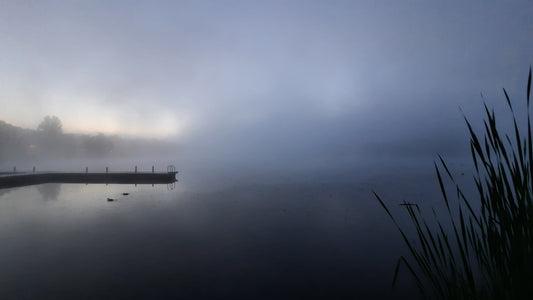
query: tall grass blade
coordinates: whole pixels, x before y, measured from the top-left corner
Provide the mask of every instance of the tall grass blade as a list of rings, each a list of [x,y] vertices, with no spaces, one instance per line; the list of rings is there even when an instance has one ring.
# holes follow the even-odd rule
[[[527,87],[527,95],[526,93],[527,101],[527,105],[529,109],[530,96],[531,86],[531,82],[532,74],[531,67],[530,65],[529,71]]]
[[[401,204],[406,210],[416,233],[416,242],[411,241],[380,197],[374,192],[376,198],[397,227],[411,255],[412,262],[402,255],[399,259],[394,272],[393,285],[397,282],[400,266],[405,265],[413,277],[422,294],[439,299],[529,299],[533,293],[533,285],[530,281],[533,276],[533,137],[529,107],[530,103],[532,73],[530,65],[528,77],[526,102],[527,108],[527,129],[520,128],[515,108],[506,90],[503,89],[505,100],[511,112],[513,125],[512,133],[506,133],[499,129],[495,111],[488,108],[487,104],[483,101],[485,115],[483,135],[477,135],[468,119],[464,117],[470,137],[470,150],[475,169],[474,182],[478,198],[473,200],[467,198],[455,180],[442,156],[438,155],[440,166],[434,163],[435,171],[448,216],[448,226],[444,226],[438,219],[436,211],[432,210],[435,223],[434,227],[424,218],[424,214],[417,204],[405,201]],[[449,181],[456,187],[457,205],[452,205],[446,186]],[[447,176],[446,183],[443,177],[442,168]]]

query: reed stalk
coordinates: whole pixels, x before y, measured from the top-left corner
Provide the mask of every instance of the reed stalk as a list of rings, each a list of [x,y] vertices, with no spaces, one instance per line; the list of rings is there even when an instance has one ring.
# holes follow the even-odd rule
[[[417,205],[405,201],[401,204],[405,209],[415,233],[414,238],[403,229],[382,199],[374,192],[377,199],[398,229],[409,250],[410,256],[399,258],[394,275],[393,286],[397,280],[399,267],[405,266],[413,276],[420,291],[426,298],[445,299],[531,299],[533,292],[533,138],[530,113],[531,71],[530,67],[527,85],[526,109],[516,110],[506,90],[503,91],[512,119],[513,128],[508,132],[499,127],[495,112],[484,103],[483,131],[479,134],[475,132],[469,120],[464,117],[470,136],[470,148],[475,170],[474,181],[476,189],[476,198],[467,198],[441,156],[435,163],[435,169],[446,209],[446,222],[438,219],[435,211],[429,220]],[[449,190],[454,189],[453,198]]]

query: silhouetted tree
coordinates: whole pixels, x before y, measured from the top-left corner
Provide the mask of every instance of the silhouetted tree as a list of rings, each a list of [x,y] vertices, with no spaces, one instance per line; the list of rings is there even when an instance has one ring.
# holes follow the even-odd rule
[[[39,156],[50,156],[55,157],[63,155],[63,142],[62,125],[60,119],[56,116],[46,116],[41,122],[37,128],[37,138],[36,140],[37,152]]]
[[[54,136],[56,137],[62,134],[62,124],[60,120],[57,116],[46,116],[41,122],[38,127],[37,130],[47,136]]]
[[[7,123],[3,121],[0,121],[0,161],[7,159],[14,159],[15,157],[19,158],[23,156],[26,151],[26,146],[28,142],[27,135],[25,131],[20,128],[14,126]]]
[[[97,135],[93,136],[83,136],[82,140],[82,144],[85,152],[87,156],[94,157],[102,157],[107,155],[112,152],[114,147],[113,142],[110,138],[101,133]]]

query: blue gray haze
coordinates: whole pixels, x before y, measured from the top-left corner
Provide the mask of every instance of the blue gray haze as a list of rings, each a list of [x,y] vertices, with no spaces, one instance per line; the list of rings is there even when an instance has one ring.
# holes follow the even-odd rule
[[[371,193],[377,190],[389,204],[409,199],[426,208],[440,208],[439,192],[432,169],[437,154],[443,154],[462,185],[472,184],[465,116],[480,130],[483,100],[499,114],[506,115],[503,86],[519,107],[525,100],[527,73],[533,61],[533,3],[527,1],[162,1],[0,1],[0,122],[0,137],[13,128],[5,124],[35,130],[46,115],[57,116],[62,123],[62,145],[41,139],[41,144],[23,143],[40,132],[18,131],[25,139],[0,139],[0,173],[29,169],[69,171],[92,170],[150,170],[152,166],[163,171],[172,163],[180,172],[175,186],[51,184],[0,190],[0,299],[41,298],[101,298],[322,299],[400,299],[417,295],[408,273],[401,273],[398,289],[389,289],[396,259],[407,251],[394,227]],[[84,156],[63,156],[64,146],[76,142],[102,146]],[[39,156],[40,147],[57,151],[56,156]],[[114,155],[103,155],[110,140],[115,143]]]

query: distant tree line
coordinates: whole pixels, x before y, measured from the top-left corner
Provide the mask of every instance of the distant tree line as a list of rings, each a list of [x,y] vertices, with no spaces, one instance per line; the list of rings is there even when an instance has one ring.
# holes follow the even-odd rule
[[[62,124],[59,118],[55,116],[46,116],[40,123],[35,130],[17,127],[0,120],[0,162],[6,162],[23,159],[67,158],[86,157],[95,158],[132,156],[146,154],[158,154],[171,150],[170,144],[161,141],[145,139],[124,138],[114,135],[105,135],[101,133],[95,134],[74,134],[64,133],[62,129]]]

